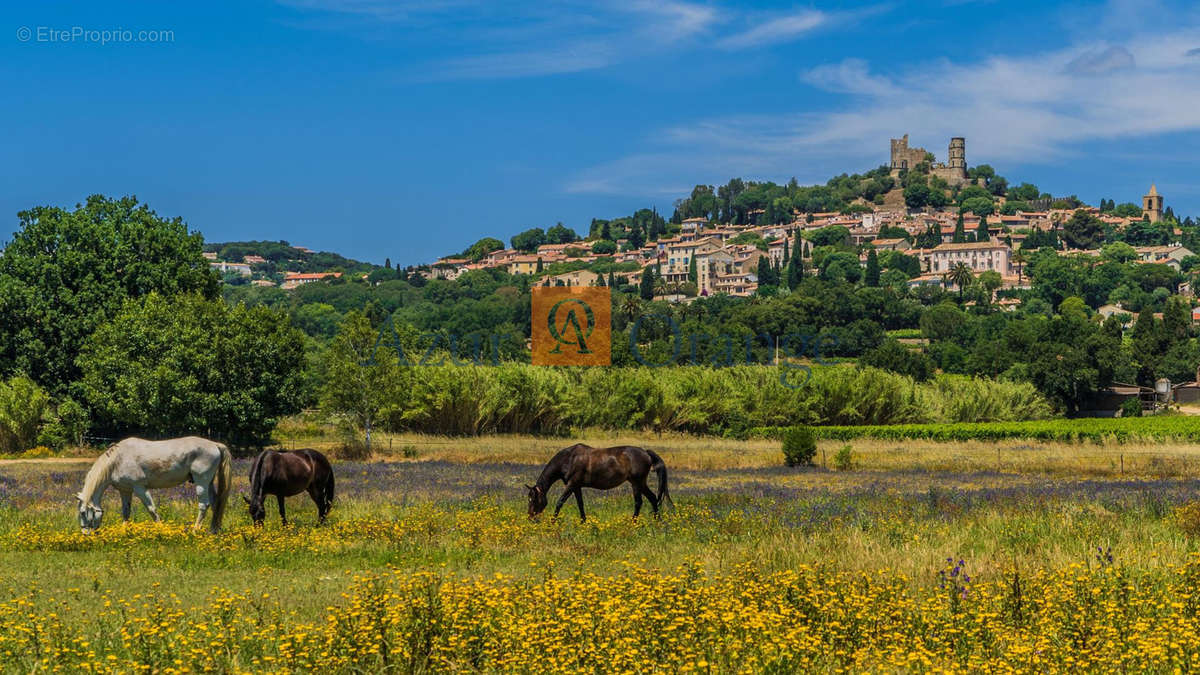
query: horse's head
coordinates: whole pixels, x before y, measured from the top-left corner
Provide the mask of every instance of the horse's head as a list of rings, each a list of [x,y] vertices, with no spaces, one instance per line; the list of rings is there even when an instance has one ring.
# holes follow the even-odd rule
[[[76,495],[79,505],[78,514],[81,531],[86,534],[99,528],[102,520],[103,512],[102,508],[85,500],[81,494]]]
[[[255,525],[262,525],[265,519],[266,513],[265,507],[262,500],[253,501],[243,494],[242,497],[247,504],[250,516]]]
[[[528,492],[528,514],[530,518],[533,518],[542,512],[547,507],[547,498],[545,493],[541,487],[525,485]]]

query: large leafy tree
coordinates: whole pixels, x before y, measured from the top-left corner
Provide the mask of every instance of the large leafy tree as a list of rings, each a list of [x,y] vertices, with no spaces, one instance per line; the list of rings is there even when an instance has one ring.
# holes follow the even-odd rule
[[[266,444],[278,418],[298,412],[303,403],[304,335],[290,323],[287,313],[262,306],[231,305],[192,294],[169,298],[153,293],[139,300],[128,300],[122,310],[87,340],[77,361],[83,376],[77,386],[101,430],[112,434],[140,433],[154,436],[205,435],[242,447]]]
[[[399,415],[402,411],[411,385],[410,370],[402,365],[402,354],[413,351],[411,337],[389,329],[390,324],[384,324],[382,329],[374,329],[365,314],[352,311],[345,319],[338,334],[331,343],[325,354],[325,384],[320,398],[322,409],[347,416],[354,427],[364,432],[368,452],[370,448],[372,429],[382,420]]]
[[[1076,249],[1087,249],[1098,248],[1104,239],[1104,224],[1095,216],[1082,209],[1076,211],[1072,216],[1063,226],[1063,237],[1067,245]]]
[[[155,292],[165,295],[195,292],[208,299],[218,296],[218,280],[202,255],[202,236],[189,230],[181,219],[163,219],[132,196],[114,200],[96,194],[72,211],[54,207],[38,207],[18,213],[20,229],[0,255],[0,372],[22,371],[53,392],[61,395],[80,376],[75,360],[85,340],[102,324],[120,311],[125,301]]]

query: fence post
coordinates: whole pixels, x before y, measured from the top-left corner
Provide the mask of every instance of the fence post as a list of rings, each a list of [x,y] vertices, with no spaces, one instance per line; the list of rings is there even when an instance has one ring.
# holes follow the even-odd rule
[[[1124,453],[1120,454],[1120,474],[1123,475],[1124,471],[1124,465],[1123,454]]]
[[[826,451],[823,447],[822,450],[822,468],[827,469]]]

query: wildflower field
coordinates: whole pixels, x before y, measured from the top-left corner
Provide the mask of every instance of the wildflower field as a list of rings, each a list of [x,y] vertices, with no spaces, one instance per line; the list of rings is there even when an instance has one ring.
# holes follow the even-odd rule
[[[165,523],[150,523],[139,505],[129,526],[116,519],[116,494],[107,494],[105,524],[91,536],[78,533],[73,502],[88,462],[53,461],[0,463],[0,670],[102,671],[547,672],[1055,671],[1172,672],[1200,666],[1200,510],[1192,477],[1144,463],[1123,473],[1074,473],[1071,465],[1016,464],[1007,470],[941,470],[938,463],[897,469],[892,448],[859,448],[855,470],[788,469],[750,445],[734,466],[716,467],[711,456],[663,441],[676,507],[661,517],[632,520],[629,491],[587,492],[589,522],[581,524],[571,503],[559,519],[528,520],[521,488],[540,468],[516,451],[505,459],[502,438],[495,453],[473,462],[433,458],[337,464],[339,496],[328,524],[319,528],[308,498],[289,499],[290,527],[282,527],[271,508],[265,528],[253,528],[236,494],[222,535],[191,532],[195,501],[186,487],[157,493]],[[235,490],[245,489],[246,460],[237,461]],[[1007,454],[1050,452],[1010,445]],[[1149,449],[1126,446],[1108,450],[1136,455]],[[930,445],[914,450],[927,457],[944,450]],[[956,451],[989,452],[972,444]]]

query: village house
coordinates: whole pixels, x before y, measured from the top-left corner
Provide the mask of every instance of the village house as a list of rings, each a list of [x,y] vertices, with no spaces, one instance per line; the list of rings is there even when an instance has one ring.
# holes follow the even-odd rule
[[[287,273],[281,286],[282,290],[290,290],[302,285],[331,278],[340,278],[343,274],[339,272],[321,272],[317,273]]]
[[[545,264],[540,257],[536,255],[519,255],[508,258],[508,270],[509,274],[516,275],[521,274],[528,275],[535,274],[540,264]]]
[[[210,267],[216,270],[222,274],[232,272],[245,276],[250,276],[252,272],[250,265],[243,263],[221,262],[210,262]]]
[[[1187,248],[1178,244],[1163,246],[1151,246],[1135,247],[1139,260],[1146,263],[1154,263],[1171,265],[1174,269],[1179,270],[1182,262],[1185,258],[1194,254]]]
[[[243,262],[250,265],[259,264],[264,264],[268,262],[265,258],[257,255],[248,255],[243,257]]]
[[[872,244],[877,251],[883,251],[887,250],[894,251],[901,251],[909,249],[911,245],[907,239],[901,238],[886,238],[884,239],[877,239],[873,240]]]
[[[1011,250],[1004,244],[994,241],[986,242],[954,243],[944,243],[932,249],[919,249],[917,253],[928,273],[937,274],[950,271],[957,263],[964,263],[975,273],[990,270],[998,271],[1002,276],[1009,274]]]
[[[556,275],[548,276],[538,281],[541,286],[564,286],[568,287],[595,286],[599,286],[601,275],[589,270],[578,270]]]

